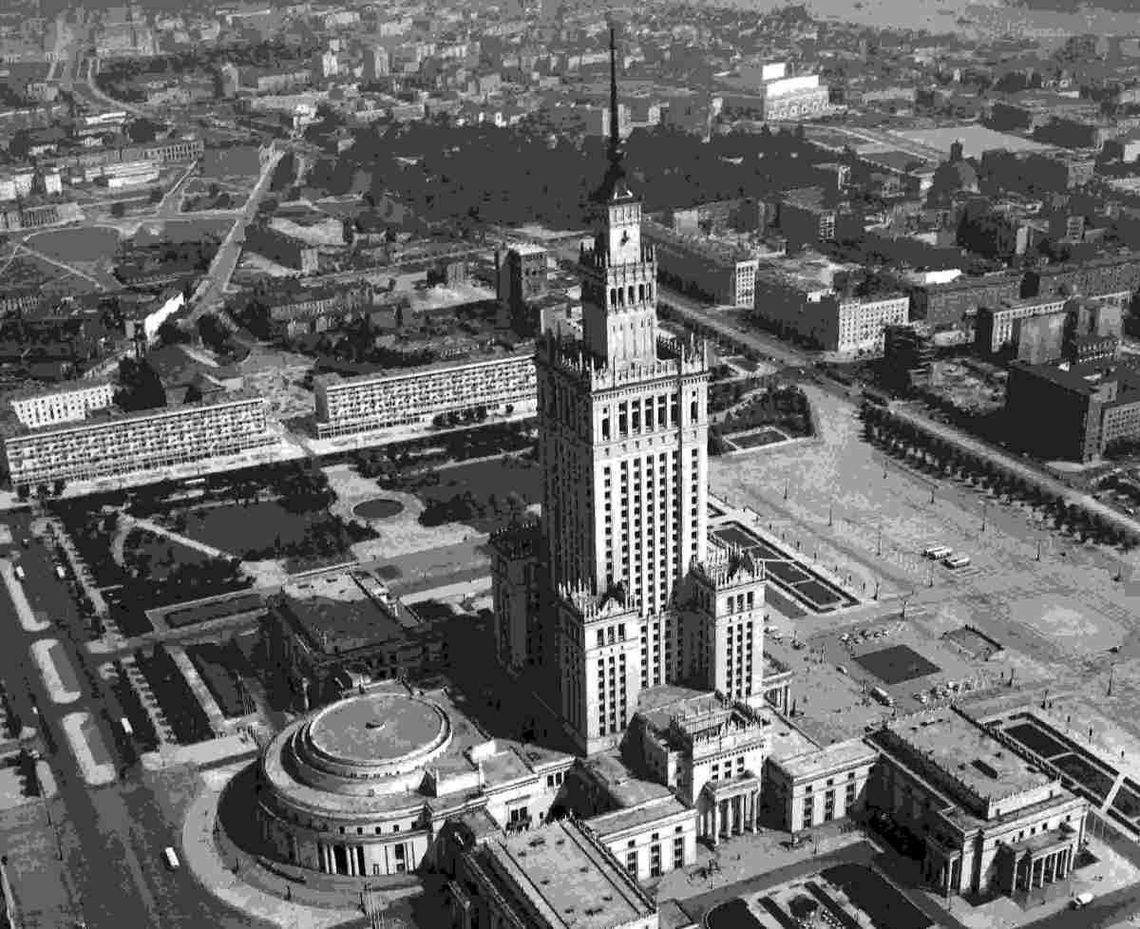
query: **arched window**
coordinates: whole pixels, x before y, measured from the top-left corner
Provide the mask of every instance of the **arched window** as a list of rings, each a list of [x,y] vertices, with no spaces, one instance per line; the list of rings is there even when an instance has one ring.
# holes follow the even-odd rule
[[[698,401],[694,399],[691,403],[691,409],[690,414],[691,418],[691,422],[696,422],[698,418]]]
[[[646,297],[644,284],[638,284],[638,298],[639,302],[643,302]]]
[[[616,288],[610,288],[610,307],[616,306],[617,302],[617,292]]]
[[[628,290],[628,300],[630,305],[633,305],[635,301],[635,291],[633,285],[629,285]]]

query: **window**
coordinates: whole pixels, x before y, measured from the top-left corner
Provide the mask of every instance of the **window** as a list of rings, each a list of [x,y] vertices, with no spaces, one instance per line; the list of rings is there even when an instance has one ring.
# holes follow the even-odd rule
[[[673,842],[673,868],[678,869],[683,867],[685,862],[684,836],[677,836]]]
[[[638,875],[638,855],[636,850],[629,850],[626,855],[625,866],[628,874],[632,877],[636,879]]]
[[[651,846],[650,853],[650,877],[658,877],[662,874],[661,855],[661,846],[658,842]]]

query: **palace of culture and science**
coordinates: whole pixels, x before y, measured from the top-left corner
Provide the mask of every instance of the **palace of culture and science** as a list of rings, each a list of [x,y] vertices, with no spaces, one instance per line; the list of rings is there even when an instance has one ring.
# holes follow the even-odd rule
[[[708,354],[704,344],[668,338],[657,329],[656,251],[641,240],[641,202],[627,184],[618,132],[616,71],[612,33],[609,168],[595,198],[597,228],[593,243],[583,243],[580,255],[583,306],[580,338],[544,335],[537,352],[539,448],[545,478],[541,524],[513,527],[495,536],[495,633],[498,658],[511,674],[534,677],[536,694],[553,708],[579,751],[589,756],[617,745],[648,689],[675,684],[717,693],[726,701],[758,707],[762,702],[764,578],[761,566],[709,539],[707,531]]]

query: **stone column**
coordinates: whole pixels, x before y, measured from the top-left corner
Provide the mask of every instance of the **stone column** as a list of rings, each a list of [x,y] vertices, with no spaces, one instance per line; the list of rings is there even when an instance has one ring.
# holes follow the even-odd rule
[[[719,832],[718,823],[719,803],[713,799],[709,812],[711,816],[711,831],[709,835],[711,844],[715,847],[718,843],[718,838]]]

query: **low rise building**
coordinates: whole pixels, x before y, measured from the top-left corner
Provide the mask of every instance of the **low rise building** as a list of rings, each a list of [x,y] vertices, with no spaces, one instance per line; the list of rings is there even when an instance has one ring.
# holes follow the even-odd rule
[[[58,480],[91,480],[111,478],[263,448],[278,443],[279,437],[268,429],[266,401],[262,396],[230,396],[216,402],[118,415],[109,415],[68,426],[50,426],[35,430],[20,426],[4,439],[6,466],[10,482],[16,487],[29,487]]]
[[[764,804],[773,812],[780,827],[793,833],[863,812],[866,804],[867,785],[879,756],[879,752],[861,739],[851,739],[786,757],[769,757],[765,770]]]
[[[923,847],[923,876],[943,894],[988,893],[1014,894],[1063,880],[1071,871],[1084,838],[1088,801],[1068,791],[1058,778],[1027,762],[988,731],[948,707],[914,714],[888,724],[868,737],[882,755],[868,787],[868,804],[882,811]]]
[[[426,621],[392,594],[386,584],[370,569],[362,566],[348,571],[336,570],[286,586],[271,600],[260,630],[269,671],[279,676],[286,692],[293,694],[293,705],[305,712],[351,691],[356,680],[375,680],[422,673],[441,667],[447,659],[447,638],[439,623]]]
[[[465,851],[456,863],[455,876],[447,885],[453,923],[459,929],[493,926],[505,929],[562,929],[569,924],[586,929],[659,929],[658,907],[588,828],[579,824],[565,821],[551,824],[529,835],[508,837],[493,836]]]
[[[330,375],[317,378],[315,384],[318,436],[322,439],[402,426],[429,424],[438,416],[482,408],[490,412],[512,412],[533,409],[537,402],[537,385],[533,352],[524,351],[478,360],[437,362],[430,365],[395,372],[346,378]]]

